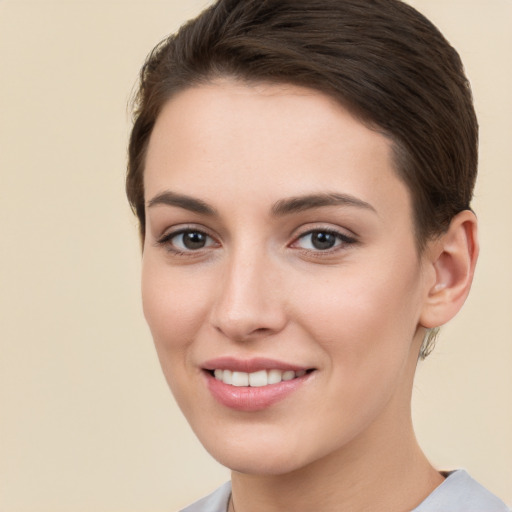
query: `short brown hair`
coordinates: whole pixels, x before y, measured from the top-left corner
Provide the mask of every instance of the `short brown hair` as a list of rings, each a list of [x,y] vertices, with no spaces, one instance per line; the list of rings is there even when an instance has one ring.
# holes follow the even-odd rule
[[[445,231],[454,215],[470,207],[477,170],[478,126],[472,102],[471,90],[458,54],[433,24],[413,8],[399,0],[217,0],[214,4],[163,41],[151,52],[141,71],[139,89],[135,99],[134,124],[129,145],[129,158],[126,188],[129,201],[139,220],[141,237],[145,237],[145,221],[143,177],[145,156],[153,126],[164,104],[178,91],[223,77],[252,82],[288,83],[307,87],[323,92],[337,100],[368,126],[388,136],[392,142],[397,174],[409,188],[412,198],[417,245],[420,251],[428,239]]]
[[[141,236],[145,234],[145,222],[143,178],[145,155],[152,129],[164,103],[178,91],[223,76],[249,81],[287,83],[304,86],[324,92],[339,101],[365,123],[387,135],[393,143],[397,172],[411,190],[417,239],[420,249],[428,238],[443,232],[457,213],[469,208],[476,177],[478,129],[470,88],[459,56],[434,25],[412,7],[398,0],[219,0],[163,41],[151,52],[140,73],[140,86],[135,99],[134,122],[129,145],[129,157],[126,188],[129,201],[139,220]]]

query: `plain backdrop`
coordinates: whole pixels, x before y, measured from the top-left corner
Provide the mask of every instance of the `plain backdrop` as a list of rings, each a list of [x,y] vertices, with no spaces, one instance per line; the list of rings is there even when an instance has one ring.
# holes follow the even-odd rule
[[[206,5],[207,0],[0,0],[0,512],[127,512],[172,511],[201,496],[228,478],[228,471],[212,460],[191,434],[165,385],[140,307],[139,277],[140,255],[136,226],[124,196],[127,136],[131,125],[127,104],[144,57],[157,42]],[[480,174],[474,204],[481,223],[482,252],[472,293],[462,313],[443,330],[436,350],[419,368],[414,395],[414,414],[418,437],[435,466],[444,469],[462,467],[512,505],[512,149],[512,59],[512,0],[411,0],[412,4],[433,20],[461,54],[472,83],[481,126]]]

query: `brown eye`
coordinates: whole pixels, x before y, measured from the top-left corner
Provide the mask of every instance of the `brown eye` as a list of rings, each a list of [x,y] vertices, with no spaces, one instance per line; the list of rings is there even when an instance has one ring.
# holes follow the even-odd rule
[[[200,249],[206,246],[208,236],[203,233],[199,232],[190,232],[186,232],[181,235],[182,239],[182,243],[184,247],[190,250],[195,250]]]
[[[168,234],[160,243],[166,245],[175,250],[183,252],[200,250],[211,246],[215,244],[215,242],[210,236],[203,232],[195,230],[183,230],[178,232]]]
[[[311,234],[311,243],[314,248],[320,250],[324,250],[329,249],[335,246],[337,240],[336,236],[331,233],[321,232],[315,232]]]
[[[341,246],[350,244],[356,241],[350,237],[334,231],[324,230],[313,230],[304,234],[298,238],[294,245],[300,248],[315,251],[327,251]]]

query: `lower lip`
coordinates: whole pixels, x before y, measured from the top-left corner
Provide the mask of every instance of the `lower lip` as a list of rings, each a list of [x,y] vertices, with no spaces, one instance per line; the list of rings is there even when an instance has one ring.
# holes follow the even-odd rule
[[[301,377],[298,377],[291,380],[265,386],[257,387],[240,387],[229,385],[217,379],[208,372],[205,372],[208,388],[216,400],[225,406],[238,411],[253,412],[263,410],[284,399],[297,390],[310,379],[311,373],[308,373]]]

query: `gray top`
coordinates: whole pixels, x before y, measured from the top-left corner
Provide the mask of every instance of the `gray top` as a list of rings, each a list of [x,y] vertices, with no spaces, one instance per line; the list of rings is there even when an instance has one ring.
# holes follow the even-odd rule
[[[436,488],[422,503],[411,512],[511,512],[500,499],[495,496],[473,479],[463,470],[458,470],[450,473],[441,485]],[[231,491],[231,484],[228,482],[208,496],[181,510],[180,512],[226,512]]]

